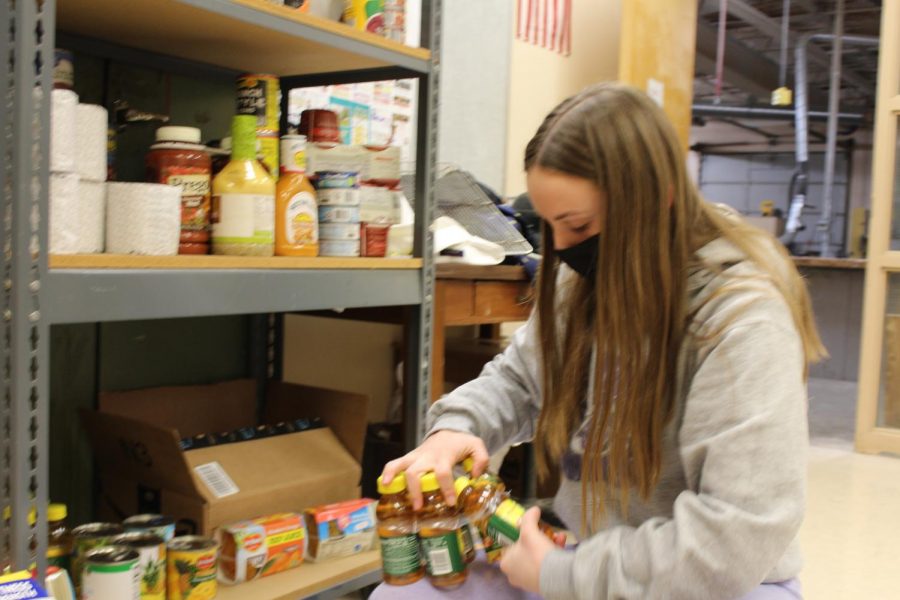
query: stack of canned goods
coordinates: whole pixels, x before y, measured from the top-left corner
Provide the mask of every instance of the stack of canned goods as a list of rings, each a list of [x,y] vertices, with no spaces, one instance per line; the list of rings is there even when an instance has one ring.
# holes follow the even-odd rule
[[[214,540],[196,536],[175,537],[174,519],[160,515],[139,515],[125,520],[122,525],[111,523],[91,523],[73,529],[74,543],[72,562],[72,574],[81,600],[207,600],[215,597],[217,590],[217,573],[218,545]]]
[[[349,172],[321,171],[316,173],[317,200],[319,205],[319,256],[344,257],[360,257],[360,205],[359,172]]]

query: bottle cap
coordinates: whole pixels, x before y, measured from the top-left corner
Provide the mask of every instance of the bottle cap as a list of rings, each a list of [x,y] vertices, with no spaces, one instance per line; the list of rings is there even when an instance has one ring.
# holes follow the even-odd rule
[[[48,506],[48,513],[47,513],[49,521],[59,521],[63,520],[67,518],[67,508],[66,504],[57,503],[53,503]]]
[[[377,477],[377,489],[380,494],[396,494],[406,490],[407,487],[405,475],[402,472],[393,478],[389,484],[385,485],[382,480],[382,476]]]
[[[177,142],[193,144],[200,144],[201,140],[201,132],[200,128],[179,126],[164,126],[156,129],[156,142]]]
[[[465,488],[470,487],[471,481],[468,477],[464,476],[460,476],[455,480],[454,485],[457,496],[459,496]]]
[[[421,485],[421,490],[424,492],[429,492],[438,490],[440,487],[436,476],[433,472],[429,472],[422,475],[420,479]]]
[[[462,464],[465,471],[470,474],[472,473],[474,465],[474,461],[471,457],[467,457],[467,458],[463,460]]]

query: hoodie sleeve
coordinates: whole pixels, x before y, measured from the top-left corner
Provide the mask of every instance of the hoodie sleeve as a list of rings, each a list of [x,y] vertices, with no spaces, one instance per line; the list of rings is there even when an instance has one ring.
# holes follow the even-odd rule
[[[486,365],[478,378],[458,388],[432,405],[428,414],[428,436],[439,430],[451,430],[469,433],[481,437],[491,454],[506,445],[531,440],[534,434],[534,425],[540,412],[539,365],[539,353],[537,347],[537,316],[533,314],[527,323],[515,333],[507,349]]]
[[[580,544],[574,551],[552,550],[541,566],[541,593],[547,600],[576,599],[586,600],[663,598],[667,599],[738,598],[762,583],[795,538],[804,515],[807,448],[808,443],[803,353],[797,332],[776,318],[732,325],[700,359],[688,388],[684,416],[679,429],[680,456],[687,480],[687,489],[676,498],[671,518],[653,517],[637,527],[617,526],[600,532]]]

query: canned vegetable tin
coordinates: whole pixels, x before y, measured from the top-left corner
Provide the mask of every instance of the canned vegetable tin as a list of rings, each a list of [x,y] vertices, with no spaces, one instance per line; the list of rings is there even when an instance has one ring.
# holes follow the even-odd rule
[[[123,522],[124,527],[127,532],[135,531],[152,533],[162,538],[164,543],[167,543],[175,537],[175,520],[171,517],[158,514],[142,514],[125,519]]]
[[[140,590],[140,596],[142,600],[166,600],[165,576],[166,572],[166,547],[163,538],[149,531],[133,531],[117,536],[111,540],[111,544],[131,548],[139,552]]]
[[[124,532],[121,525],[110,523],[90,523],[76,527],[72,532],[74,540],[71,564],[71,572],[76,589],[81,589],[81,577],[84,566],[84,558],[89,551],[99,547],[108,545],[111,538]]]
[[[217,592],[217,575],[218,543],[213,539],[196,536],[184,536],[175,538],[168,543],[167,572],[168,600],[209,600],[215,597]]]
[[[132,548],[121,546],[106,546],[89,551],[84,558],[84,567],[82,575],[82,591],[81,600],[140,600],[140,584],[139,553]]]

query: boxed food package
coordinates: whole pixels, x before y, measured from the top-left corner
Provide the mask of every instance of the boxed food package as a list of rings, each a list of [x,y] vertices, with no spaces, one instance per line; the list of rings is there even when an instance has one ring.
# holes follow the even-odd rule
[[[359,173],[361,181],[393,188],[399,184],[401,173],[401,154],[398,146],[373,146],[347,145],[328,143],[310,143],[307,148],[307,171],[312,174],[319,172],[354,172]]]
[[[387,224],[373,224],[365,223],[361,225],[361,237],[360,248],[361,256],[370,257],[385,257],[386,253],[388,233],[391,225]]]
[[[303,517],[296,513],[283,513],[239,522],[217,529],[217,536],[220,546],[218,579],[227,584],[236,584],[278,573],[299,566],[306,554],[307,538]]]
[[[179,534],[211,535],[215,528],[262,515],[291,512],[302,513],[305,508],[359,497],[362,453],[366,426],[368,396],[272,381],[267,384],[263,415],[257,415],[257,381],[248,379],[208,385],[172,387],[101,393],[98,411],[82,411],[82,421],[91,443],[101,483],[97,517],[115,521],[131,515],[150,512],[174,516]],[[303,418],[320,419],[327,427],[184,451],[180,445],[181,438]]]
[[[365,223],[382,224],[398,224],[401,219],[401,210],[402,192],[377,186],[363,185],[359,190],[360,221]]]
[[[325,505],[307,509],[304,514],[309,535],[309,557],[313,562],[334,558],[350,556],[369,550],[374,546],[376,535],[376,517],[375,512],[376,500],[364,499],[354,500]]]
[[[31,577],[30,573],[26,571],[22,571],[3,575],[0,575],[0,596],[3,600],[32,599],[49,599],[50,597]]]

